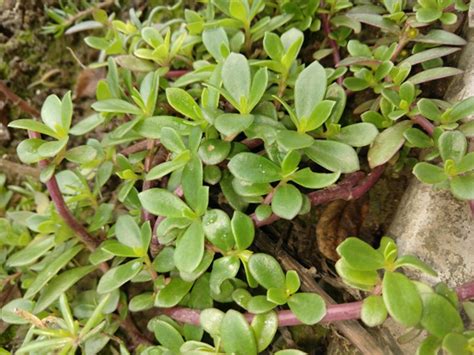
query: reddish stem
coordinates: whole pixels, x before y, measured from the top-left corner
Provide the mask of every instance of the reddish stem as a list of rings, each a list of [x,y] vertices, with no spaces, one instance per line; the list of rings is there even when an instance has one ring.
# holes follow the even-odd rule
[[[342,304],[327,305],[327,310],[326,314],[321,321],[323,323],[331,323],[339,321],[355,320],[359,319],[362,306],[362,301],[359,301]],[[200,325],[200,310],[182,307],[173,307],[175,308],[159,309],[162,313],[167,315],[177,321],[184,323],[196,325]],[[288,326],[292,326],[302,324],[290,310],[282,310],[278,312],[279,327]],[[462,301],[474,298],[474,280],[457,288],[456,291],[460,300]],[[248,313],[243,314],[249,323],[253,320],[254,314]]]
[[[132,154],[146,150],[148,145],[148,141],[147,139],[136,143],[132,145],[127,147],[120,151],[120,154],[127,156]],[[157,141],[157,145],[159,142],[160,141]]]
[[[58,213],[66,223],[84,243],[89,250],[94,251],[100,243],[101,241],[91,236],[83,225],[77,221],[68,208],[61,193],[55,176],[53,175],[45,184]],[[14,93],[2,82],[0,82],[0,90],[11,102],[19,107],[23,111],[37,118],[40,118],[40,112],[26,102]],[[38,132],[30,131],[29,129],[28,134],[30,138],[41,138],[41,136]],[[42,160],[38,163],[41,169],[45,169],[48,165],[48,160]]]
[[[178,78],[190,72],[189,70],[171,70],[166,73],[165,76],[167,79],[171,79]]]
[[[340,57],[339,48],[336,42],[336,41],[331,38],[330,37],[331,30],[330,23],[330,18],[328,14],[323,13],[322,15],[321,13],[321,20],[324,33],[327,38],[328,42],[332,49],[332,53],[334,65],[337,68],[340,62]],[[337,84],[342,85],[343,80],[343,76],[342,76],[338,78],[337,79]],[[324,3],[320,4],[323,8],[324,4]]]
[[[412,118],[410,119],[424,129],[423,130],[429,135],[432,136],[434,131],[435,127],[430,121],[423,116],[421,115],[418,115],[411,117]]]
[[[382,174],[385,166],[383,165],[375,168],[364,178],[364,173],[360,171],[350,174],[337,185],[307,194],[311,201],[312,206],[320,205],[332,201],[340,199],[349,200],[358,199],[370,189],[378,180]],[[258,220],[255,213],[250,216],[254,222],[256,227],[261,227],[273,223],[280,218],[274,214],[263,220]]]

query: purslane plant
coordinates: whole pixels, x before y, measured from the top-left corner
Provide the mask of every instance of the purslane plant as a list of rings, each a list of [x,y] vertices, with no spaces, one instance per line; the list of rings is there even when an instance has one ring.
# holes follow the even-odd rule
[[[0,84],[0,91],[32,117],[13,121],[9,126],[30,131],[30,137],[19,144],[17,152],[23,163],[40,163],[42,179],[54,204],[42,203],[41,208],[9,212],[1,222],[5,229],[0,236],[5,274],[21,278],[22,296],[2,307],[1,319],[11,324],[32,324],[18,353],[45,353],[54,349],[73,354],[77,349],[94,354],[108,346],[127,353],[125,342],[114,335],[121,326],[141,353],[224,353],[253,354],[269,348],[279,326],[361,318],[369,327],[381,324],[388,315],[404,326],[427,331],[429,335],[420,346],[419,354],[432,354],[441,348],[452,355],[473,352],[474,338],[461,322],[460,303],[474,297],[473,283],[456,292],[442,285],[432,287],[404,276],[398,268],[409,267],[433,274],[433,270],[411,255],[400,256],[392,239],[383,237],[378,250],[356,238],[349,238],[338,247],[340,258],[335,267],[345,284],[370,293],[362,303],[353,303],[346,318],[332,316],[338,306],[327,306],[318,294],[300,292],[300,279],[296,270],[283,271],[275,257],[252,249],[256,228],[281,218],[291,220],[310,211],[311,206],[341,198],[349,200],[360,197],[376,182],[386,167],[403,165],[407,156],[418,160],[412,173],[423,182],[451,190],[458,199],[474,199],[474,158],[467,148],[474,126],[462,121],[474,112],[472,97],[456,104],[424,96],[419,84],[461,73],[457,68],[444,67],[441,58],[457,51],[466,42],[454,33],[439,28],[437,21],[453,23],[453,3],[421,2],[412,9],[402,1],[385,1],[382,6],[358,6],[347,1],[304,2],[299,9],[288,2],[215,0],[196,9],[184,9],[182,4],[152,9],[142,18],[132,10],[127,23],[108,15],[96,5],[94,23],[76,24],[70,32],[101,28],[104,35],[85,37],[86,44],[101,51],[96,67],[107,67],[107,78],[98,81],[93,115],[74,121],[71,94],[48,96],[39,113]],[[162,313],[147,323],[156,340],[146,339],[136,329],[128,314],[157,308]],[[325,38],[309,63],[303,53],[305,36],[321,30]],[[374,43],[365,44],[356,38],[359,31],[376,28],[383,36]],[[60,33],[72,22],[65,17],[49,30]],[[367,96],[357,108],[346,103],[359,93]],[[88,135],[84,144],[71,147],[72,137]],[[333,54],[333,68],[322,64],[328,54]],[[90,136],[98,128],[106,128],[99,140]],[[127,284],[139,284],[138,292],[128,293]],[[472,303],[464,302],[465,312],[472,318]],[[366,175],[360,170],[367,162],[371,171]],[[298,354],[296,350],[281,350],[281,354]],[[204,331],[213,342],[203,343]]]

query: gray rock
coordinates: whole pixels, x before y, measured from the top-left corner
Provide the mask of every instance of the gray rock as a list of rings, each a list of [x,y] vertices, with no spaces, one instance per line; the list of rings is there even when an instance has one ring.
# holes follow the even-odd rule
[[[441,191],[424,184],[413,178],[402,199],[388,232],[390,236],[395,237],[400,249],[400,254],[411,254],[417,256],[435,269],[438,273],[438,277],[434,278],[416,273],[411,274],[432,285],[440,281],[446,282],[449,286],[454,287],[474,279],[474,219],[466,202],[455,199],[449,191]],[[468,43],[462,52],[459,62],[459,67],[464,70],[463,74],[456,76],[452,81],[445,95],[447,101],[457,101],[474,96],[474,36],[474,30],[470,29],[467,33]],[[423,336],[411,342],[400,346],[405,354],[414,354]],[[392,321],[388,321],[383,325],[396,337],[402,335],[406,330],[397,325]]]

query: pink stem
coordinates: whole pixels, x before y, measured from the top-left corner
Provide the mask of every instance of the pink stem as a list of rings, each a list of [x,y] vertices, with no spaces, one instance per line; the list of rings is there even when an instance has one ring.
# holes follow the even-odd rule
[[[418,115],[411,117],[412,118],[410,119],[424,129],[423,130],[429,135],[432,136],[434,131],[435,127],[430,121],[423,116],[421,115]]]
[[[364,175],[365,174],[361,171],[356,172],[349,175],[337,185],[307,194],[311,201],[312,206],[323,204],[332,201],[340,199],[348,200],[357,199],[367,192],[376,182],[380,177],[384,170],[384,166],[380,166],[373,169],[371,173],[364,179]],[[256,227],[261,227],[273,223],[280,218],[274,214],[263,220],[258,220],[255,213],[250,216],[252,219]],[[358,184],[363,178],[364,180],[359,184]]]
[[[326,314],[321,321],[323,323],[331,323],[339,321],[354,320],[359,319],[363,301],[357,301],[343,304],[328,305]],[[172,308],[168,308],[160,309],[161,313],[167,315],[177,321],[188,324],[200,325],[200,310],[182,307],[176,307]],[[279,327],[288,326],[292,326],[302,324],[290,310],[282,310],[278,312]],[[462,301],[474,298],[474,280],[457,288],[456,291],[460,300]],[[248,313],[243,314],[249,323],[253,320],[254,314]]]
[[[169,79],[178,78],[190,72],[189,70],[171,70],[173,71],[168,71],[165,75],[166,78]]]
[[[340,62],[340,57],[339,48],[337,44],[333,39],[329,37],[331,32],[329,15],[322,13],[321,16],[322,25],[324,33],[327,38],[328,42],[332,49],[332,53],[334,65],[337,68]],[[337,79],[337,84],[342,85],[343,80],[343,76],[342,76]],[[321,2],[321,7],[323,7],[325,3]]]

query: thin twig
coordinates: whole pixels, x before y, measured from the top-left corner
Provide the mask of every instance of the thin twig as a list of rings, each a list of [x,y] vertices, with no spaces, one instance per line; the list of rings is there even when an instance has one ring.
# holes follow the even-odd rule
[[[321,15],[321,19],[323,30],[328,42],[332,49],[332,53],[334,65],[336,67],[338,67],[340,60],[339,46],[338,45],[334,39],[330,38],[331,29],[330,24],[330,18],[329,14],[324,13],[322,14]],[[337,78],[337,83],[342,86],[343,80],[343,76],[339,76],[341,77]],[[324,2],[322,2],[320,7],[324,7]]]
[[[0,159],[0,170],[1,170],[7,174],[10,175],[22,176],[22,177],[26,176],[30,176],[35,178],[38,179],[40,175],[40,170],[36,168],[31,167],[20,164],[4,159]]]
[[[103,2],[88,8],[84,10],[80,11],[74,15],[69,17],[62,25],[66,27],[68,27],[75,23],[75,22],[83,17],[87,16],[91,14],[96,10],[108,7],[114,4],[114,0],[107,0]]]

